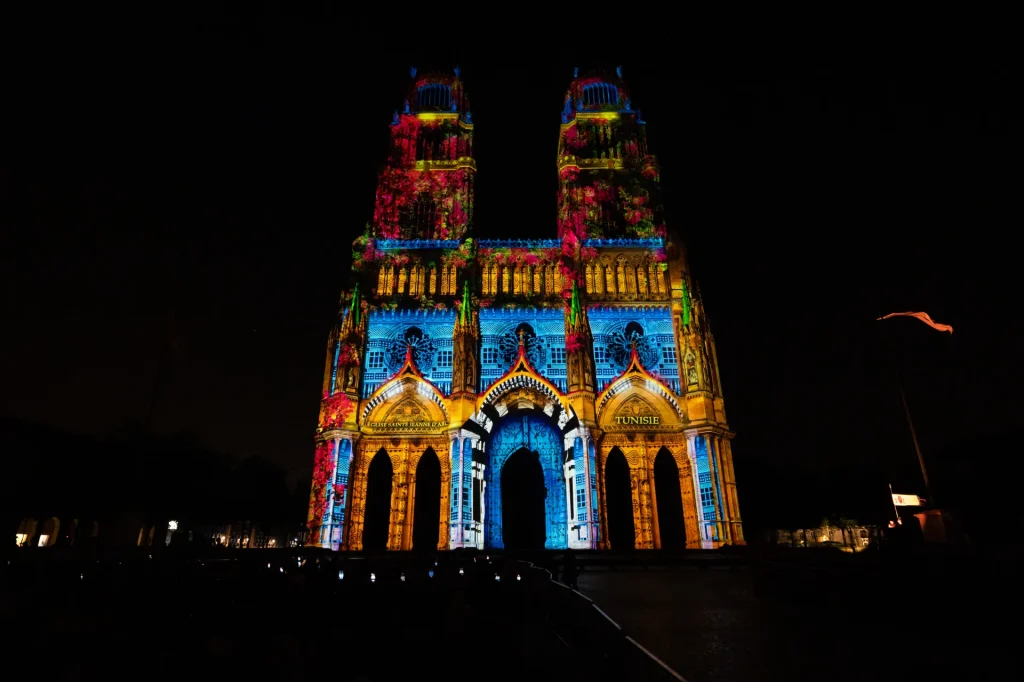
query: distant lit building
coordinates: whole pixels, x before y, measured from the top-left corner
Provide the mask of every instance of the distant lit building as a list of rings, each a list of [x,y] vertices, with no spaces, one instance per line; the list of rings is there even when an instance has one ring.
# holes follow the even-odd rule
[[[504,548],[512,527],[534,517],[543,518],[534,548],[608,548],[705,547],[744,543],[715,343],[680,240],[664,226],[657,161],[648,149],[644,123],[620,73],[575,77],[565,95],[556,164],[559,179],[557,239],[524,239],[475,222],[474,121],[458,69],[452,74],[414,76],[407,98],[391,119],[391,151],[378,185],[372,220],[354,245],[352,290],[343,292],[338,323],[328,339],[306,544],[343,549],[395,549]],[[511,470],[535,471],[539,495],[503,488]],[[507,226],[535,218],[516,215],[516,195],[532,187],[507,186]],[[504,132],[506,144],[514,145],[515,130]],[[523,163],[510,147],[507,163]]]

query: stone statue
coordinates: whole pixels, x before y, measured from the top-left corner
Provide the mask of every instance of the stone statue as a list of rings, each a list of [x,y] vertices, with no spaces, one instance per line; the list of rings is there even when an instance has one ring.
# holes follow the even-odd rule
[[[578,71],[579,71],[578,67],[574,67],[573,72],[573,76],[574,78],[578,78]]]
[[[457,110],[457,103],[454,99],[451,103],[451,107],[450,108],[452,112],[456,112]]]
[[[416,67],[410,67],[410,76],[411,78],[415,78],[417,73],[417,71]]]
[[[627,111],[631,111],[631,99],[627,97],[625,100],[625,110]]]
[[[472,123],[472,113],[468,110],[465,114],[465,121],[468,125]]]
[[[403,113],[408,114],[410,113],[410,105],[408,100],[405,100],[404,103]]]
[[[621,65],[616,67],[616,73],[619,78],[622,78],[622,69]]]
[[[454,73],[456,78],[460,78],[461,70],[460,68],[457,64],[454,69]]]
[[[399,122],[399,114],[396,108],[393,113],[392,124],[397,125]]]

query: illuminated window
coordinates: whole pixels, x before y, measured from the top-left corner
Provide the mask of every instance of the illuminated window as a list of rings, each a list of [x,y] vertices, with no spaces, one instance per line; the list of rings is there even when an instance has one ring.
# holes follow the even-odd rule
[[[576,489],[576,504],[577,508],[585,509],[585,488],[581,487]],[[581,512],[580,515],[581,520],[583,520],[583,512]]]
[[[499,362],[497,349],[492,347],[485,347],[482,352],[482,362],[486,364],[496,364]]]
[[[556,348],[551,348],[551,362],[556,363],[560,363],[564,364],[566,360],[566,352],[564,347],[560,347]]]
[[[675,347],[671,346],[667,346],[662,348],[662,361],[666,364],[677,364],[677,360],[676,351]]]
[[[384,366],[384,351],[370,351],[367,355],[367,365],[368,369],[382,369]]]
[[[439,351],[438,358],[438,367],[452,367],[453,355],[453,350],[445,350],[443,349]]]
[[[701,487],[700,493],[701,501],[703,507],[714,507],[712,488],[708,487]]]
[[[27,534],[16,534],[16,545],[20,547],[25,545],[28,539]]]
[[[39,541],[38,544],[39,547],[43,547],[47,544],[49,537],[49,535],[40,535]]]
[[[584,474],[582,473],[578,473],[580,474],[576,474],[576,485],[579,487],[584,487]]]
[[[595,363],[604,363],[608,361],[607,354],[607,348],[603,347],[594,347]]]

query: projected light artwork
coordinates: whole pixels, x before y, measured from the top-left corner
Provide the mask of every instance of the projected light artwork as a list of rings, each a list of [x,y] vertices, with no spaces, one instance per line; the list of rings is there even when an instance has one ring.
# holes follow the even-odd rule
[[[409,93],[390,119],[391,147],[364,234],[354,241],[351,289],[342,293],[337,322],[328,339],[308,517],[307,544],[340,550],[551,549],[705,547],[744,543],[715,343],[679,239],[664,223],[657,161],[647,148],[646,124],[634,106],[620,72],[573,78],[564,100],[556,162],[559,185],[552,239],[479,239],[475,216],[474,122],[461,74],[419,74],[413,68]]]

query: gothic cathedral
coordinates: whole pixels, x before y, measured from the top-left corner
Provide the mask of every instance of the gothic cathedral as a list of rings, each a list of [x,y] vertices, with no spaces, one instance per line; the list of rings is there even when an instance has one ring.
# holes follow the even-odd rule
[[[450,74],[413,75],[408,97],[392,116],[389,160],[379,179],[371,222],[354,244],[352,289],[342,293],[338,322],[328,339],[308,520],[308,545],[344,550],[545,549],[709,548],[744,543],[731,450],[714,340],[680,240],[663,222],[658,165],[647,145],[644,121],[632,102],[621,72],[574,77],[565,95],[556,161],[559,181],[557,239],[483,238],[474,221],[474,123],[459,69]]]

